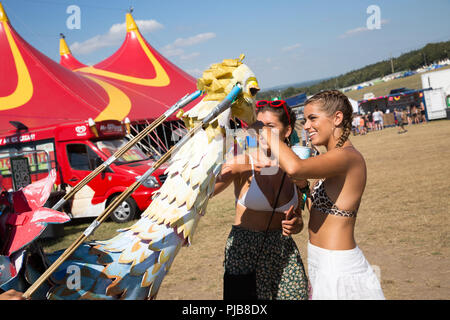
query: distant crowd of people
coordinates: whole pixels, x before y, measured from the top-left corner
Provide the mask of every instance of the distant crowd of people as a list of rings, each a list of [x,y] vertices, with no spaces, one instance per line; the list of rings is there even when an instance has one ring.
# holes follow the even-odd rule
[[[369,132],[382,130],[385,128],[384,119],[384,112],[376,107],[373,113],[369,111],[367,114],[354,114],[352,124],[352,132],[354,136],[359,135],[364,135]],[[394,113],[394,124],[398,129],[398,133],[404,133],[408,131],[404,128],[405,124],[410,125],[423,123],[427,122],[424,105],[421,102],[421,106],[410,105],[410,106],[394,108],[393,115]],[[385,113],[391,113],[388,108]]]

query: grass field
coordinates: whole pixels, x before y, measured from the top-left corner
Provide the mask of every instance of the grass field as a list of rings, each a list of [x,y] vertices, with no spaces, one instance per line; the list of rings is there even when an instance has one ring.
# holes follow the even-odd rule
[[[357,219],[355,236],[368,261],[380,271],[381,284],[387,299],[450,299],[450,142],[450,120],[442,120],[407,127],[408,133],[398,135],[396,127],[350,138],[365,157],[368,170],[368,181]],[[233,191],[231,187],[210,201],[207,213],[200,222],[191,247],[183,248],[177,256],[171,269],[162,284],[158,299],[188,299],[197,300],[222,298],[223,257],[225,243],[234,215],[234,202]],[[90,224],[86,220],[72,223],[65,228],[66,235],[63,239],[48,242],[45,250],[50,251],[66,247]],[[105,239],[112,237],[117,229],[125,226],[108,221],[98,229],[92,238]],[[306,248],[308,231],[304,229],[300,234],[294,236],[306,268],[307,264]],[[304,212],[304,221],[307,226],[309,212]]]

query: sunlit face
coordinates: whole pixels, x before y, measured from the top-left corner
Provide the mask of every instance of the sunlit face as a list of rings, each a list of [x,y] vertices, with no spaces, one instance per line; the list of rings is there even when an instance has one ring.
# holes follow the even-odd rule
[[[334,119],[325,112],[321,110],[321,104],[318,102],[313,102],[306,105],[304,109],[304,116],[306,121],[304,127],[308,134],[312,144],[317,146],[322,145],[327,145],[333,133],[333,129]]]
[[[267,126],[277,130],[279,133],[280,140],[285,140],[283,139],[288,138],[292,131],[291,127],[287,126],[287,127],[281,122],[276,114],[270,111],[262,111],[264,112],[259,112],[257,115],[257,120],[262,122]]]

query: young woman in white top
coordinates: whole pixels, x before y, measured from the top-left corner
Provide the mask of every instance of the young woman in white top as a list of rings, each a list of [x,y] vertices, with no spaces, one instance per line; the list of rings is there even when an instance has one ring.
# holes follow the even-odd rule
[[[223,165],[221,173],[216,182],[214,195],[219,193],[233,183],[236,202],[235,219],[226,243],[224,267],[224,299],[244,299],[249,297],[243,295],[247,285],[247,277],[238,278],[256,271],[256,298],[265,300],[272,299],[308,299],[308,282],[300,254],[294,240],[289,236],[302,231],[303,223],[301,216],[302,196],[294,183],[277,167],[275,172],[262,172],[258,157],[257,154],[242,154],[231,158]],[[266,125],[278,130],[282,141],[288,141],[295,124],[295,115],[283,100],[275,101],[258,101],[257,106],[257,119]],[[243,279],[237,283],[238,290],[233,292],[231,279]],[[279,198],[276,203],[276,198],[280,190]]]

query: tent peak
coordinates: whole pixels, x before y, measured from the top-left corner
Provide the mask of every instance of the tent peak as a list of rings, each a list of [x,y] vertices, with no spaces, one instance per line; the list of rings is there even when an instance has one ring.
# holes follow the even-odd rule
[[[8,22],[9,20],[3,7],[1,1],[0,3],[0,22]]]
[[[131,13],[130,12],[126,14],[126,24],[127,32],[136,31],[138,31],[139,30]]]
[[[68,46],[66,40],[65,42],[65,38],[64,34],[61,33],[60,36],[60,53],[61,57],[63,55],[71,54],[71,52]]]
[[[80,62],[73,56],[71,51],[65,39],[65,35],[61,33],[60,34],[60,59],[61,57],[60,64],[63,66],[71,70],[75,70],[81,68],[86,67],[86,65]]]

